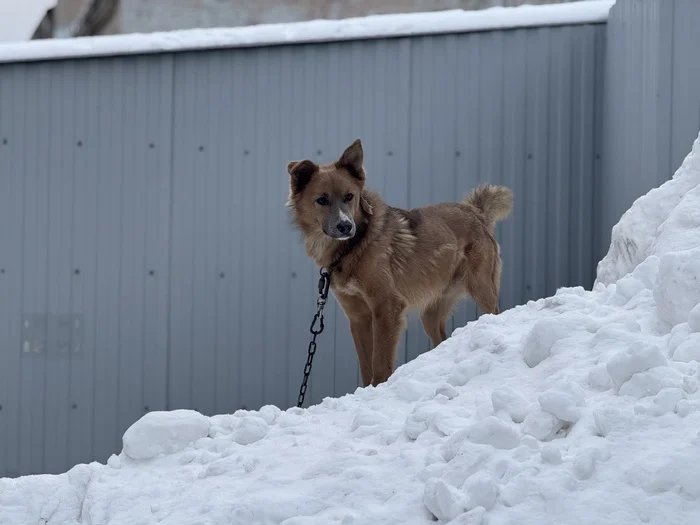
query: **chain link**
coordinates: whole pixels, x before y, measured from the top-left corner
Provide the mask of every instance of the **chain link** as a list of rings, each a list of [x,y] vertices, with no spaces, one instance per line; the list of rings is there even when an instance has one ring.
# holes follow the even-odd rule
[[[301,408],[304,402],[308,381],[311,371],[313,359],[317,348],[316,342],[316,338],[324,329],[324,320],[323,311],[328,297],[330,282],[330,273],[323,268],[320,271],[320,278],[318,284],[318,288],[317,309],[312,321],[310,328],[310,332],[312,337],[308,347],[308,352],[306,364],[305,363],[303,378],[299,393],[297,407]]]

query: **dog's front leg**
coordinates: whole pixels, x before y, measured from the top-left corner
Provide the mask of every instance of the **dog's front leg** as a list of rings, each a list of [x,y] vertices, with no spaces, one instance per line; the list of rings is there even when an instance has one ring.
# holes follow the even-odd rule
[[[372,373],[373,334],[372,327],[372,314],[369,307],[361,297],[336,292],[335,294],[341,307],[349,320],[350,328],[358,359],[362,380],[363,387],[367,386],[371,383]]]
[[[372,378],[372,349],[373,345],[372,318],[370,317],[363,319],[350,319],[350,328],[353,339],[355,345],[359,363],[363,387],[369,386]]]
[[[400,300],[393,299],[379,302],[373,305],[372,310],[373,345],[372,364],[372,370],[373,374],[371,384],[375,386],[386,381],[392,375],[395,360],[396,350],[400,337],[401,331],[406,327],[405,307]]]

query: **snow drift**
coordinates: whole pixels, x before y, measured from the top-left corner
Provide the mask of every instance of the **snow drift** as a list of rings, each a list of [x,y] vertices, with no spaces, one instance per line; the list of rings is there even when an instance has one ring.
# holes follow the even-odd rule
[[[301,410],[293,408],[283,412],[272,406],[208,418],[188,410],[147,415],[124,434],[124,451],[103,464],[79,465],[62,475],[0,480],[0,524],[252,524],[319,525],[448,523],[452,525],[634,524],[683,525],[700,522],[700,369],[700,137],[674,178],[635,202],[615,228],[609,254],[600,262],[595,289],[567,288],[550,297],[469,323],[436,349],[399,368],[387,383]]]

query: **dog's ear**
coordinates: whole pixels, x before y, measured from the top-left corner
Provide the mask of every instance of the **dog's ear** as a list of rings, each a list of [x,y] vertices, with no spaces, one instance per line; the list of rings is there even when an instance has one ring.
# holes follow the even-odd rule
[[[312,177],[318,170],[318,166],[310,160],[303,160],[301,161],[293,161],[288,163],[287,170],[290,176],[290,188],[294,194],[303,190],[306,185],[308,184]]]
[[[373,215],[373,208],[372,206],[367,199],[365,194],[363,192],[360,197],[360,205],[363,211],[368,215]]]
[[[360,181],[365,181],[365,171],[363,165],[363,147],[360,139],[358,138],[346,149],[336,163],[336,167],[341,168],[345,168],[350,174],[352,176]]]

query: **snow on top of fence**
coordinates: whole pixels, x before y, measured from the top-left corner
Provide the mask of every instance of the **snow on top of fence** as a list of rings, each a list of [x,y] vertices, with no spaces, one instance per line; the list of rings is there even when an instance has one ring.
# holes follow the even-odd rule
[[[72,38],[62,38],[7,44],[0,44],[0,62],[15,62],[69,58],[123,55],[223,48],[247,47],[367,39],[511,29],[529,27],[564,25],[605,22],[616,0],[585,0],[570,3],[543,5],[524,5],[516,7],[495,7],[478,11],[452,10],[417,13],[378,15],[337,20],[318,20],[290,23],[266,24],[228,28],[204,28],[142,34],[128,34]]]

